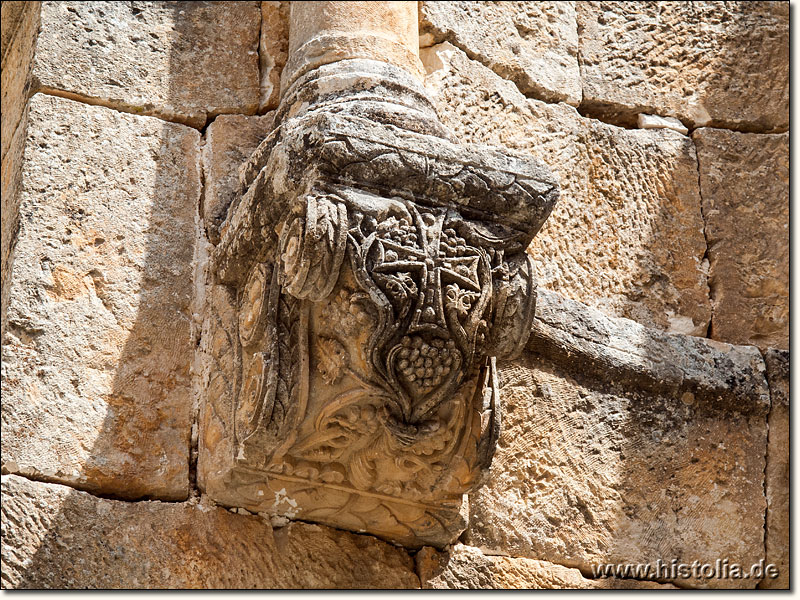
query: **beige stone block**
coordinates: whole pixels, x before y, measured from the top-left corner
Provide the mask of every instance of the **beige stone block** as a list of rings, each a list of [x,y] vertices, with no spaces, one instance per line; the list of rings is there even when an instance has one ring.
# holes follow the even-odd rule
[[[0,93],[2,105],[2,123],[0,141],[2,148],[2,158],[5,159],[18,125],[24,122],[23,115],[28,98],[30,85],[30,66],[36,46],[41,2],[28,2],[8,1],[2,3],[2,60]]]
[[[206,130],[203,158],[205,181],[205,187],[203,209],[203,218],[209,240],[214,244],[218,244],[220,226],[227,216],[227,209],[240,191],[238,175],[239,168],[244,164],[259,144],[271,131],[274,118],[274,112],[261,116],[220,115]]]
[[[209,118],[222,113],[254,114],[259,104],[259,74],[258,53],[260,13],[259,2],[74,2],[43,2],[40,41],[33,72],[44,89],[79,95],[99,103],[135,113],[153,115],[201,128]]]
[[[673,585],[611,577],[594,579],[584,577],[578,569],[532,559],[484,555],[479,549],[461,544],[456,544],[448,552],[438,552],[429,546],[421,549],[416,556],[417,569],[423,589],[676,589]]]
[[[184,126],[39,94],[32,97],[21,187],[20,226],[10,286],[7,330],[3,345],[2,386],[2,456],[4,472],[20,473],[120,497],[186,498],[189,486],[189,446],[192,412],[189,367],[194,349],[191,337],[193,257],[201,182],[198,132]]]
[[[19,213],[19,199],[17,194],[19,186],[27,116],[27,104],[30,88],[30,67],[36,44],[41,2],[28,2],[8,1],[2,3],[2,65],[0,79],[0,94],[2,98],[2,120],[0,137],[2,148],[2,192],[0,196],[2,202],[0,238],[0,340],[5,332],[8,285]]]
[[[718,559],[750,567],[764,557],[764,475],[767,434],[768,393],[761,354],[753,347],[736,347],[689,336],[663,334],[625,319],[612,319],[578,303],[541,291],[529,351],[520,361],[501,366],[500,382],[504,408],[502,431],[486,485],[470,496],[470,524],[464,541],[488,553],[532,558],[580,568],[586,574],[600,564],[664,564],[697,562],[714,565]],[[759,579],[685,578],[677,572],[673,582],[683,587],[755,587]]]
[[[530,249],[536,259],[540,286],[599,308],[605,312],[673,332],[705,336],[710,317],[703,230],[695,149],[690,139],[670,130],[627,130],[580,116],[573,107],[525,99],[514,86],[445,42],[421,53],[429,73],[426,83],[442,119],[463,142],[492,144],[539,158],[560,177],[562,196]]]
[[[297,522],[275,530],[263,518],[231,513],[204,500],[185,503],[140,502],[133,503],[102,499],[64,486],[34,482],[15,476],[2,476],[3,503],[2,560],[3,586],[12,589],[37,588],[75,589],[80,588],[214,588],[417,588],[420,584],[413,570],[413,560],[401,549],[369,537]]]
[[[715,339],[737,344],[752,344],[761,347],[789,348],[789,134],[750,134],[703,128],[693,134],[700,165],[700,180],[710,263],[709,283],[711,288],[713,315],[710,336]]]
[[[420,1],[420,29],[422,45],[428,46],[447,41],[466,52],[470,57],[488,67],[501,77],[513,81],[523,94],[551,102],[564,102],[576,106],[580,104],[582,95],[578,56],[578,36],[575,2],[508,2]]]
[[[789,4],[784,2],[702,2],[577,2],[577,17],[580,34],[580,59],[583,88],[583,106],[586,112],[634,124],[638,112],[677,117],[691,127],[711,126],[736,128],[752,131],[784,130],[788,127],[789,109]]]
[[[259,44],[260,76],[261,74],[259,112],[277,108],[280,100],[280,84],[281,74],[288,57],[289,1],[265,1],[261,1],[261,30]]]
[[[769,425],[766,476],[767,513],[766,520],[766,562],[776,565],[778,577],[767,577],[759,584],[759,588],[778,589],[789,589],[790,549],[790,413],[789,379],[790,371],[788,350],[767,349],[765,357],[771,396],[771,408],[769,416]]]

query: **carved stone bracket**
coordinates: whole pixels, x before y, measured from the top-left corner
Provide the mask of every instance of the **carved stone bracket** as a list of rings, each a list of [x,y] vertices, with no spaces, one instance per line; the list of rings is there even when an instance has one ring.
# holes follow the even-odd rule
[[[277,127],[242,169],[242,196],[231,209],[212,259],[212,271],[235,299],[237,319],[223,326],[232,353],[230,414],[220,416],[232,441],[227,461],[203,477],[208,492],[220,502],[267,514],[320,522],[358,531],[366,531],[409,546],[444,545],[455,540],[465,525],[461,510],[462,495],[477,486],[492,457],[501,421],[494,358],[513,358],[526,344],[536,306],[535,266],[525,250],[549,214],[558,196],[556,181],[540,163],[491,148],[456,145],[438,121],[423,89],[398,68],[367,60],[351,60],[315,69],[293,84],[284,98]]]

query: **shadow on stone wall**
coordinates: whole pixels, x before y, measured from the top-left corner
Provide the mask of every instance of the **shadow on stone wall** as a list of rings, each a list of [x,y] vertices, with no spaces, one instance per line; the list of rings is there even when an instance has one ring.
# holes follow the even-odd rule
[[[190,497],[190,441],[194,413],[190,371],[195,346],[192,336],[192,303],[195,289],[193,256],[198,239],[197,220],[202,182],[199,136],[196,130],[148,117],[132,117],[118,113],[115,123],[124,122],[110,145],[96,151],[121,152],[130,145],[140,151],[139,156],[126,155],[128,164],[118,163],[117,181],[129,180],[128,194],[112,198],[94,197],[89,201],[119,211],[105,229],[79,230],[77,234],[88,238],[86,251],[95,265],[87,275],[101,304],[96,310],[111,312],[110,327],[100,331],[107,339],[87,339],[84,356],[106,354],[81,366],[88,381],[81,383],[84,411],[106,411],[95,438],[80,441],[87,446],[78,478],[45,477],[103,497],[130,500],[152,499],[183,501]],[[107,525],[130,529],[130,546],[146,550],[143,554],[130,553],[126,543],[106,549],[119,573],[105,572],[91,564],[81,564],[82,544],[102,542],[82,539],[79,531],[69,540],[70,530],[81,529],[79,514],[90,523],[94,518],[82,493],[72,490],[61,498],[58,512],[50,512],[22,548],[15,548],[16,566],[4,575],[4,584],[15,588],[121,586],[148,587],[164,581],[162,570],[170,568],[147,555],[147,538],[181,546],[180,538],[165,540],[146,527],[139,529],[136,523],[107,521]],[[179,103],[192,54],[203,49],[188,45],[171,49],[169,97]],[[191,13],[203,2],[170,3],[174,30],[190,27]],[[143,570],[125,562],[130,558],[155,561]],[[93,172],[100,165],[87,163],[88,178],[103,176]],[[132,579],[126,568],[145,577]],[[87,417],[62,414],[69,421]],[[84,206],[81,213],[91,214],[94,206]],[[82,104],[78,109],[106,111]]]

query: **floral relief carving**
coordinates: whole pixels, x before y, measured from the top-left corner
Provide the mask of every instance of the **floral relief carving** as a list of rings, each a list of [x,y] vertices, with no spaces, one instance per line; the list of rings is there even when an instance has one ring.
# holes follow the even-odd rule
[[[557,187],[547,171],[537,164],[491,151],[470,152],[439,136],[409,132],[342,110],[340,101],[335,112],[319,111],[286,119],[243,167],[243,197],[232,207],[213,260],[219,283],[231,289],[236,300],[238,334],[233,337],[239,368],[230,375],[233,451],[210,485],[218,501],[281,517],[300,518],[371,533],[408,545],[451,543],[465,526],[460,509],[463,495],[479,484],[491,461],[500,426],[500,407],[494,357],[507,358],[522,350],[535,309],[534,262],[524,251],[557,199]]]

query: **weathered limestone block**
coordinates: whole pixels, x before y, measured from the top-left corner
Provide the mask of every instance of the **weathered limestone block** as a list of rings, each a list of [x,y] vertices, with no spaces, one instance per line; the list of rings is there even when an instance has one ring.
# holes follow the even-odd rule
[[[578,2],[577,7],[584,108],[589,112],[633,124],[639,112],[677,117],[691,127],[715,126],[757,131],[784,130],[788,127],[789,109],[789,4],[784,2],[703,2]]]
[[[259,104],[259,72],[258,55],[260,7],[258,2],[68,2],[43,2],[41,36],[33,72],[43,89],[74,94],[126,111],[157,116],[201,128],[209,117],[224,113],[254,114]]]
[[[578,303],[541,290],[533,330],[525,359],[500,365],[501,390],[504,400],[503,428],[486,486],[472,494],[466,542],[489,553],[528,557],[574,566],[589,574],[593,565],[612,563],[700,562],[714,564],[717,558],[750,566],[764,557],[764,516],[766,505],[763,488],[769,398],[761,355],[754,347],[737,347],[688,336],[664,334],[624,319],[612,319]],[[759,580],[690,579],[674,579],[678,584],[714,587],[754,587]]]
[[[709,283],[711,288],[713,311],[710,337],[726,342],[780,348],[789,348],[789,134],[749,134],[704,128],[694,132],[693,138],[697,146],[710,269]]]
[[[26,133],[27,105],[30,88],[30,69],[37,38],[41,2],[28,2],[8,1],[2,3],[0,10],[2,14],[2,66],[0,70],[0,93],[2,97],[2,121],[0,138],[2,146],[2,167],[0,199],[2,205],[0,219],[0,340],[5,332],[8,285],[13,258],[13,249],[18,224],[19,204],[18,192],[21,174],[22,155]]]
[[[260,76],[261,74],[259,112],[277,108],[280,100],[280,80],[282,71],[288,57],[289,1],[272,1],[266,0],[261,2],[261,28],[259,46]]]
[[[429,75],[426,81],[443,122],[452,129],[462,142],[495,144],[533,156],[548,164],[560,179],[561,199],[531,247],[536,261],[539,285],[617,316],[628,317],[646,325],[674,332],[705,336],[710,318],[703,230],[695,149],[690,139],[670,130],[626,130],[580,116],[575,109],[564,104],[553,105],[526,99],[513,86],[447,43],[421,51]]]
[[[274,112],[261,116],[221,115],[207,128],[203,150],[204,182],[203,215],[204,223],[209,240],[214,244],[219,243],[219,229],[227,214],[228,208],[239,191],[238,169],[252,153],[273,128]]]
[[[533,559],[483,555],[480,549],[456,543],[449,551],[440,553],[429,547],[422,548],[416,555],[417,570],[423,589],[677,589],[672,585],[610,577],[595,579],[585,578],[578,569]]]
[[[771,397],[771,407],[769,417],[769,424],[766,475],[767,516],[766,521],[766,562],[775,564],[778,570],[778,578],[765,577],[758,587],[773,589],[789,589],[790,549],[790,416],[789,382],[790,368],[788,350],[768,349],[765,353],[765,358]]]
[[[296,523],[275,530],[261,517],[235,514],[202,500],[198,503],[125,502],[103,499],[64,486],[34,482],[15,476],[2,476],[2,562],[3,586],[12,589],[37,588],[75,589],[80,588],[340,588],[419,588],[412,559],[402,550],[375,539],[308,524]]]
[[[20,123],[24,123],[23,115],[29,95],[30,83],[30,67],[36,45],[41,2],[29,2],[9,1],[2,3],[2,60],[1,66],[2,82],[0,93],[2,100],[2,125],[0,139],[3,160],[8,151],[15,131]]]
[[[574,106],[580,104],[582,95],[578,56],[578,37],[575,2],[506,2],[420,1],[420,20],[421,46],[428,46],[447,41],[462,49],[473,59],[490,68],[501,77],[513,81],[523,94],[551,102],[565,102]]]
[[[183,126],[39,94],[32,97],[21,189],[20,228],[9,294],[8,327],[3,343],[2,386],[2,456],[4,472],[27,474],[106,494],[125,497],[186,498],[188,491],[188,459],[192,404],[188,369],[194,348],[190,335],[195,218],[201,186],[198,132]]]

